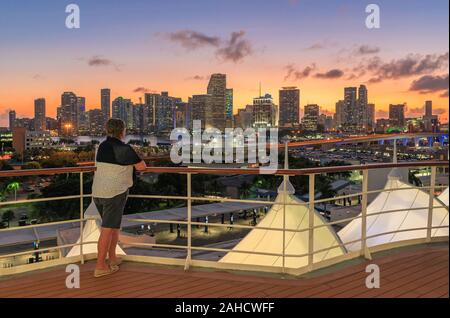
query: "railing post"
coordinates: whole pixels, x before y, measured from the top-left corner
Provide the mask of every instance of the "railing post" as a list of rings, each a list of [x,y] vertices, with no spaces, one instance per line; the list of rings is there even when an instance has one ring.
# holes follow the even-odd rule
[[[366,169],[367,170],[363,170],[362,191],[361,214],[361,256],[363,256],[367,259],[372,259],[370,253],[370,252],[367,246],[367,216],[368,194],[368,172],[370,172]]]
[[[433,211],[434,201],[435,186],[436,180],[436,174],[437,170],[436,166],[432,166],[434,167],[431,167],[431,177],[430,181],[429,200],[428,212],[427,229],[427,233],[426,242],[431,242],[432,232]]]
[[[84,200],[83,195],[84,197],[83,184],[83,172],[80,172],[80,250],[81,264],[84,264],[83,244],[83,225],[84,213],[83,206]]]
[[[192,228],[191,224],[192,220],[192,190],[191,173],[187,173],[187,227],[187,255],[184,270],[189,270],[192,254],[192,234],[191,232]]]
[[[286,226],[286,213],[287,193],[287,188],[288,176],[284,174],[283,179],[283,222],[282,243],[282,271],[284,274],[285,270],[285,264],[286,244],[286,230],[285,232]]]
[[[314,212],[315,190],[315,174],[310,174],[309,177],[309,214],[308,218],[309,222],[308,239],[308,269],[310,272],[313,268],[314,252]]]

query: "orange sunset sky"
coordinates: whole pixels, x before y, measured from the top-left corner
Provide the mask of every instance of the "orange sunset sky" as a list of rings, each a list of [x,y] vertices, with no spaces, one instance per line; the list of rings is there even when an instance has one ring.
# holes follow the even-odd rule
[[[369,91],[369,102],[376,103],[377,117],[385,117],[389,103],[408,103],[407,116],[422,116],[424,100],[432,100],[435,112],[444,123],[448,120],[448,1],[435,0],[432,7],[427,1],[379,1],[381,13],[381,29],[368,29],[365,25],[365,1],[295,1],[289,0],[245,1],[129,1],[124,2],[92,1],[76,1],[81,10],[81,28],[69,30],[65,26],[65,2],[48,0],[37,3],[27,1],[26,9],[19,5],[20,1],[0,4],[0,11],[7,13],[0,23],[0,126],[7,126],[7,112],[13,108],[19,116],[33,117],[34,98],[45,97],[47,105],[47,116],[55,117],[62,92],[71,91],[86,98],[87,109],[100,108],[100,88],[111,88],[113,99],[119,95],[137,101],[147,92],[169,91],[170,95],[180,97],[185,101],[193,94],[205,93],[209,74],[214,73],[227,73],[227,86],[234,89],[234,112],[250,103],[259,93],[259,82],[263,93],[271,93],[278,104],[278,90],[284,86],[298,86],[301,91],[301,107],[308,103],[320,104],[322,112],[333,112],[336,101],[343,98],[344,87],[366,85]]]

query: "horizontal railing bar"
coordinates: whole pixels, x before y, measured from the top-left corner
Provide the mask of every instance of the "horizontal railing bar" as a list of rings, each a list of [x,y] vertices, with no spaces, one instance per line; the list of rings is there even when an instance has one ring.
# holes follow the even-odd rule
[[[368,170],[386,168],[396,168],[433,167],[443,167],[448,166],[449,162],[445,161],[432,160],[430,161],[418,161],[410,162],[388,163],[379,163],[360,165],[356,165],[328,167],[321,167],[298,169],[279,169],[269,174],[278,175],[286,175],[290,176],[301,175],[329,173],[362,170]],[[241,175],[264,174],[264,169],[254,168],[210,168],[188,167],[148,167],[142,172],[153,173],[182,173],[205,174],[236,174]],[[75,167],[60,168],[38,169],[14,170],[0,171],[0,177],[11,177],[26,176],[49,175],[69,173],[94,172],[96,168],[93,166]]]
[[[3,229],[0,229],[0,232],[4,232],[11,231],[29,229],[43,227],[55,225],[58,225],[72,223],[76,223],[82,221],[91,220],[95,220],[95,218],[85,218],[81,219],[77,219],[60,221],[58,221],[45,223],[33,224],[22,226],[11,227]]]
[[[12,201],[8,201],[0,202],[0,206],[4,206],[11,205],[28,203],[45,202],[58,201],[63,200],[76,199],[80,199],[80,195],[73,195],[69,196],[55,197],[47,198],[43,198],[29,199]],[[85,194],[87,195],[83,195],[83,197],[91,197],[91,194]]]
[[[50,247],[42,248],[34,250],[31,250],[20,252],[8,254],[0,254],[0,259],[3,258],[13,257],[18,256],[30,254],[38,252],[42,252],[52,250],[59,250],[65,248],[77,246],[82,245],[79,243],[75,243],[71,244],[68,244]],[[83,245],[88,244],[97,244],[97,241],[91,241],[87,242],[83,242]]]

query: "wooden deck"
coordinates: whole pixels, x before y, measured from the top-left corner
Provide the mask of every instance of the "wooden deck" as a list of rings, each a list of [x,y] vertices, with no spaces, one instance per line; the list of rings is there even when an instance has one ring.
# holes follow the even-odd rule
[[[437,246],[419,247],[415,249],[377,257],[372,261],[364,261],[338,269],[333,268],[320,272],[318,276],[294,279],[290,278],[282,279],[231,273],[193,270],[186,272],[177,268],[166,268],[147,264],[131,263],[122,263],[120,271],[110,276],[99,278],[92,277],[94,263],[90,262],[81,266],[81,289],[67,289],[65,285],[66,276],[65,267],[57,267],[41,271],[4,278],[0,280],[0,297],[124,297],[167,297],[171,298],[232,297],[246,298],[269,297],[279,298],[284,297],[419,297],[449,297],[449,252],[447,244]],[[365,285],[366,274],[365,267],[372,262],[380,266],[381,285],[379,289],[367,289]]]

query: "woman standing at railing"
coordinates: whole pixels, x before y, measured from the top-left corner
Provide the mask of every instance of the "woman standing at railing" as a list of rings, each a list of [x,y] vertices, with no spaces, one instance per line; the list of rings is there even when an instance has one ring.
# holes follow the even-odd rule
[[[133,148],[122,141],[126,135],[125,123],[119,119],[109,119],[106,125],[107,139],[99,145],[96,157],[96,169],[93,182],[92,191],[93,200],[102,218],[102,222],[101,233],[98,242],[98,256],[94,276],[99,277],[114,273],[118,270],[121,260],[117,257],[116,252],[123,211],[126,203],[129,189],[133,184],[133,177],[134,169],[141,171],[146,170],[146,164],[136,153]],[[109,264],[106,263],[107,255],[109,259]]]

